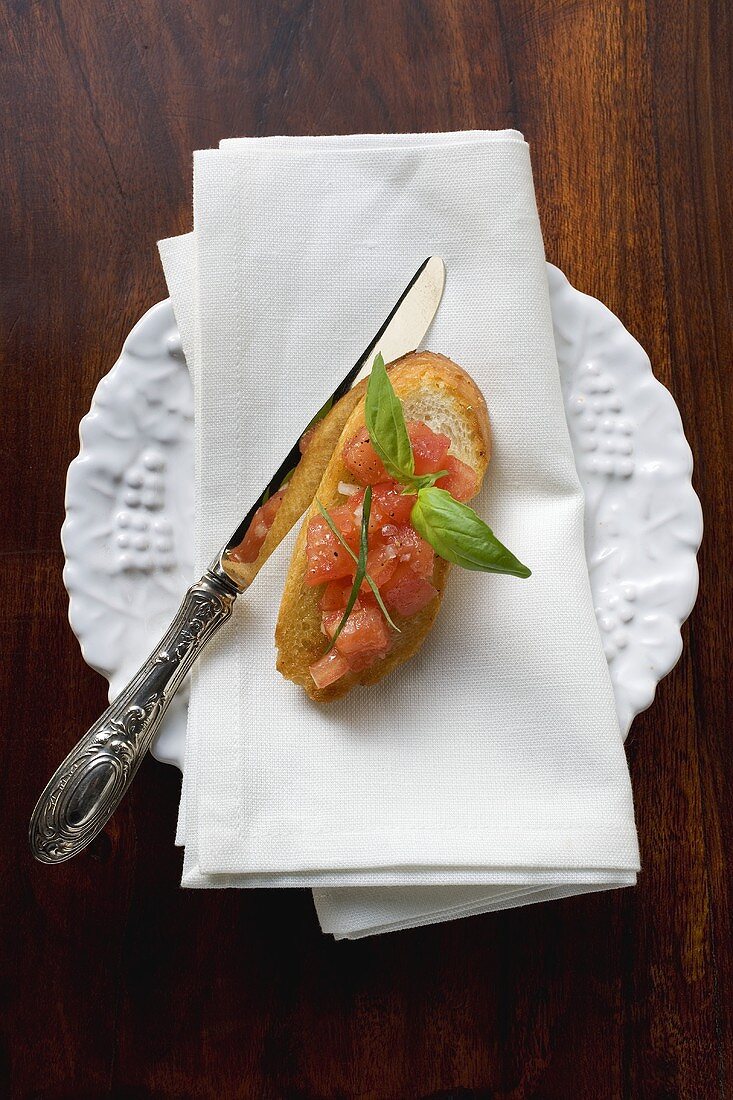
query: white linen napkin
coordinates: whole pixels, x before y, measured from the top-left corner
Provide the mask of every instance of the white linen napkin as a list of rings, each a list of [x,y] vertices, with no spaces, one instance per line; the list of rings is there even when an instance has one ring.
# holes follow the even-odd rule
[[[418,265],[428,253],[444,256],[448,273],[445,296],[426,344],[465,365],[485,392],[493,428],[493,456],[477,509],[534,574],[529,581],[452,571],[439,619],[418,656],[372,689],[357,689],[340,702],[319,707],[275,672],[274,626],[294,534],[276,552],[201,660],[192,688],[179,838],[185,843],[183,886],[312,886],[323,930],[349,938],[500,908],[634,883],[639,864],[630,787],[606,664],[594,618],[583,548],[583,496],[576,476],[559,387],[542,245],[527,146],[516,131],[466,133],[239,140],[194,157],[194,234],[160,243],[161,255],[196,392],[196,559],[203,570],[305,425],[367,342]]]

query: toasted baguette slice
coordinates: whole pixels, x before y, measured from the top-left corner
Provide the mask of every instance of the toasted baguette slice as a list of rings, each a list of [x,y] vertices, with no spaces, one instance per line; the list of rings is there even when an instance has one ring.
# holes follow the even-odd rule
[[[432,582],[439,595],[414,617],[394,619],[400,629],[387,656],[365,671],[348,674],[326,688],[317,689],[308,668],[326,652],[328,642],[321,630],[321,613],[319,607],[323,586],[312,587],[305,584],[307,525],[318,512],[315,498],[303,521],[294,550],[280,608],[275,637],[278,652],[277,667],[284,677],[302,686],[314,701],[325,702],[341,697],[357,684],[374,684],[413,655],[423,642],[437,614],[444,591],[449,564],[436,555]],[[451,440],[451,453],[476,471],[480,487],[490,456],[490,434],[487,410],[483,396],[468,374],[445,356],[429,352],[419,352],[404,357],[389,369],[389,376],[396,393],[402,402],[406,420],[423,420],[432,430],[448,435]],[[353,482],[353,475],[342,461],[343,446],[365,425],[363,395],[346,420],[316,493],[317,499],[329,510],[344,501],[337,488],[340,482]]]
[[[250,584],[264,564],[312,502],[345,424],[354,409],[365,397],[367,381],[363,380],[338,401],[324,418],[315,425],[309,445],[294,471],[272,525],[254,562],[242,562],[229,558],[226,563],[226,571],[232,578],[246,586]]]

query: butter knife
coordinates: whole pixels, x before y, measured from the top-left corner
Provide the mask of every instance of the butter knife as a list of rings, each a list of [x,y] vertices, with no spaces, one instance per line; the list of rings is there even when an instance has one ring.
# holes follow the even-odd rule
[[[241,545],[260,506],[282,486],[300,461],[299,437],[252,507],[201,578],[186,593],[172,625],[134,677],[75,746],[48,782],[32,814],[29,831],[31,851],[38,861],[52,865],[72,859],[100,833],[125,794],[157,732],[170,701],[208,641],[231,615],[235,598],[247,589],[255,574],[247,575],[230,555]],[[375,354],[380,350],[387,364],[418,348],[440,304],[446,269],[440,257],[430,257],[420,266],[364,353],[335,389],[324,409],[337,401],[368,374]]]

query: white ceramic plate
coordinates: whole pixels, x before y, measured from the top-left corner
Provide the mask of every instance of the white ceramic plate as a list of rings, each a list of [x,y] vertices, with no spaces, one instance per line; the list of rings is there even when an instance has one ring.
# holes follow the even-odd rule
[[[586,497],[586,552],[597,617],[612,680],[621,729],[626,734],[635,715],[651,704],[658,683],[677,662],[682,650],[680,628],[694,605],[698,583],[696,555],[703,534],[700,504],[691,484],[692,458],[673,397],[654,377],[647,355],[619,321],[602,303],[575,290],[557,268],[547,265],[560,376],[576,464]],[[126,683],[169,622],[193,576],[193,405],[191,385],[169,300],[150,308],[130,333],[117,363],[97,387],[90,411],[80,423],[81,453],[69,466],[62,540],[66,559],[64,581],[70,597],[69,619],[88,663],[109,679],[111,700]],[[174,701],[152,751],[157,758],[183,768],[187,690],[185,685]]]

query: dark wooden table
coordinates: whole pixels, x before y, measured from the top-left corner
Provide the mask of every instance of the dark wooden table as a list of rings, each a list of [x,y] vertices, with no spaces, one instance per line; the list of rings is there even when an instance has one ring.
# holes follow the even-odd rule
[[[4,1068],[0,1094],[15,1097],[370,1097],[708,1098],[733,1096],[733,951],[729,849],[733,840],[733,726],[728,687],[731,648],[731,300],[733,146],[731,9],[728,0],[499,0],[493,2],[134,0],[5,0],[0,12],[2,143],[2,553],[2,919]],[[105,683],[84,664],[67,622],[60,546],[65,470],[78,448],[77,425],[133,322],[166,293],[154,242],[190,228],[191,153],[226,136],[518,126],[530,140],[547,252],[577,286],[603,299],[639,338],[682,410],[707,523],[699,603],[684,633],[685,654],[628,740],[644,866],[638,887],[352,943],[336,943],[320,934],[308,892],[180,892],[180,855],[172,845],[180,777],[151,758],[105,836],[73,864],[54,869],[33,865],[26,848],[26,823],[39,789],[68,747],[105,705]]]

